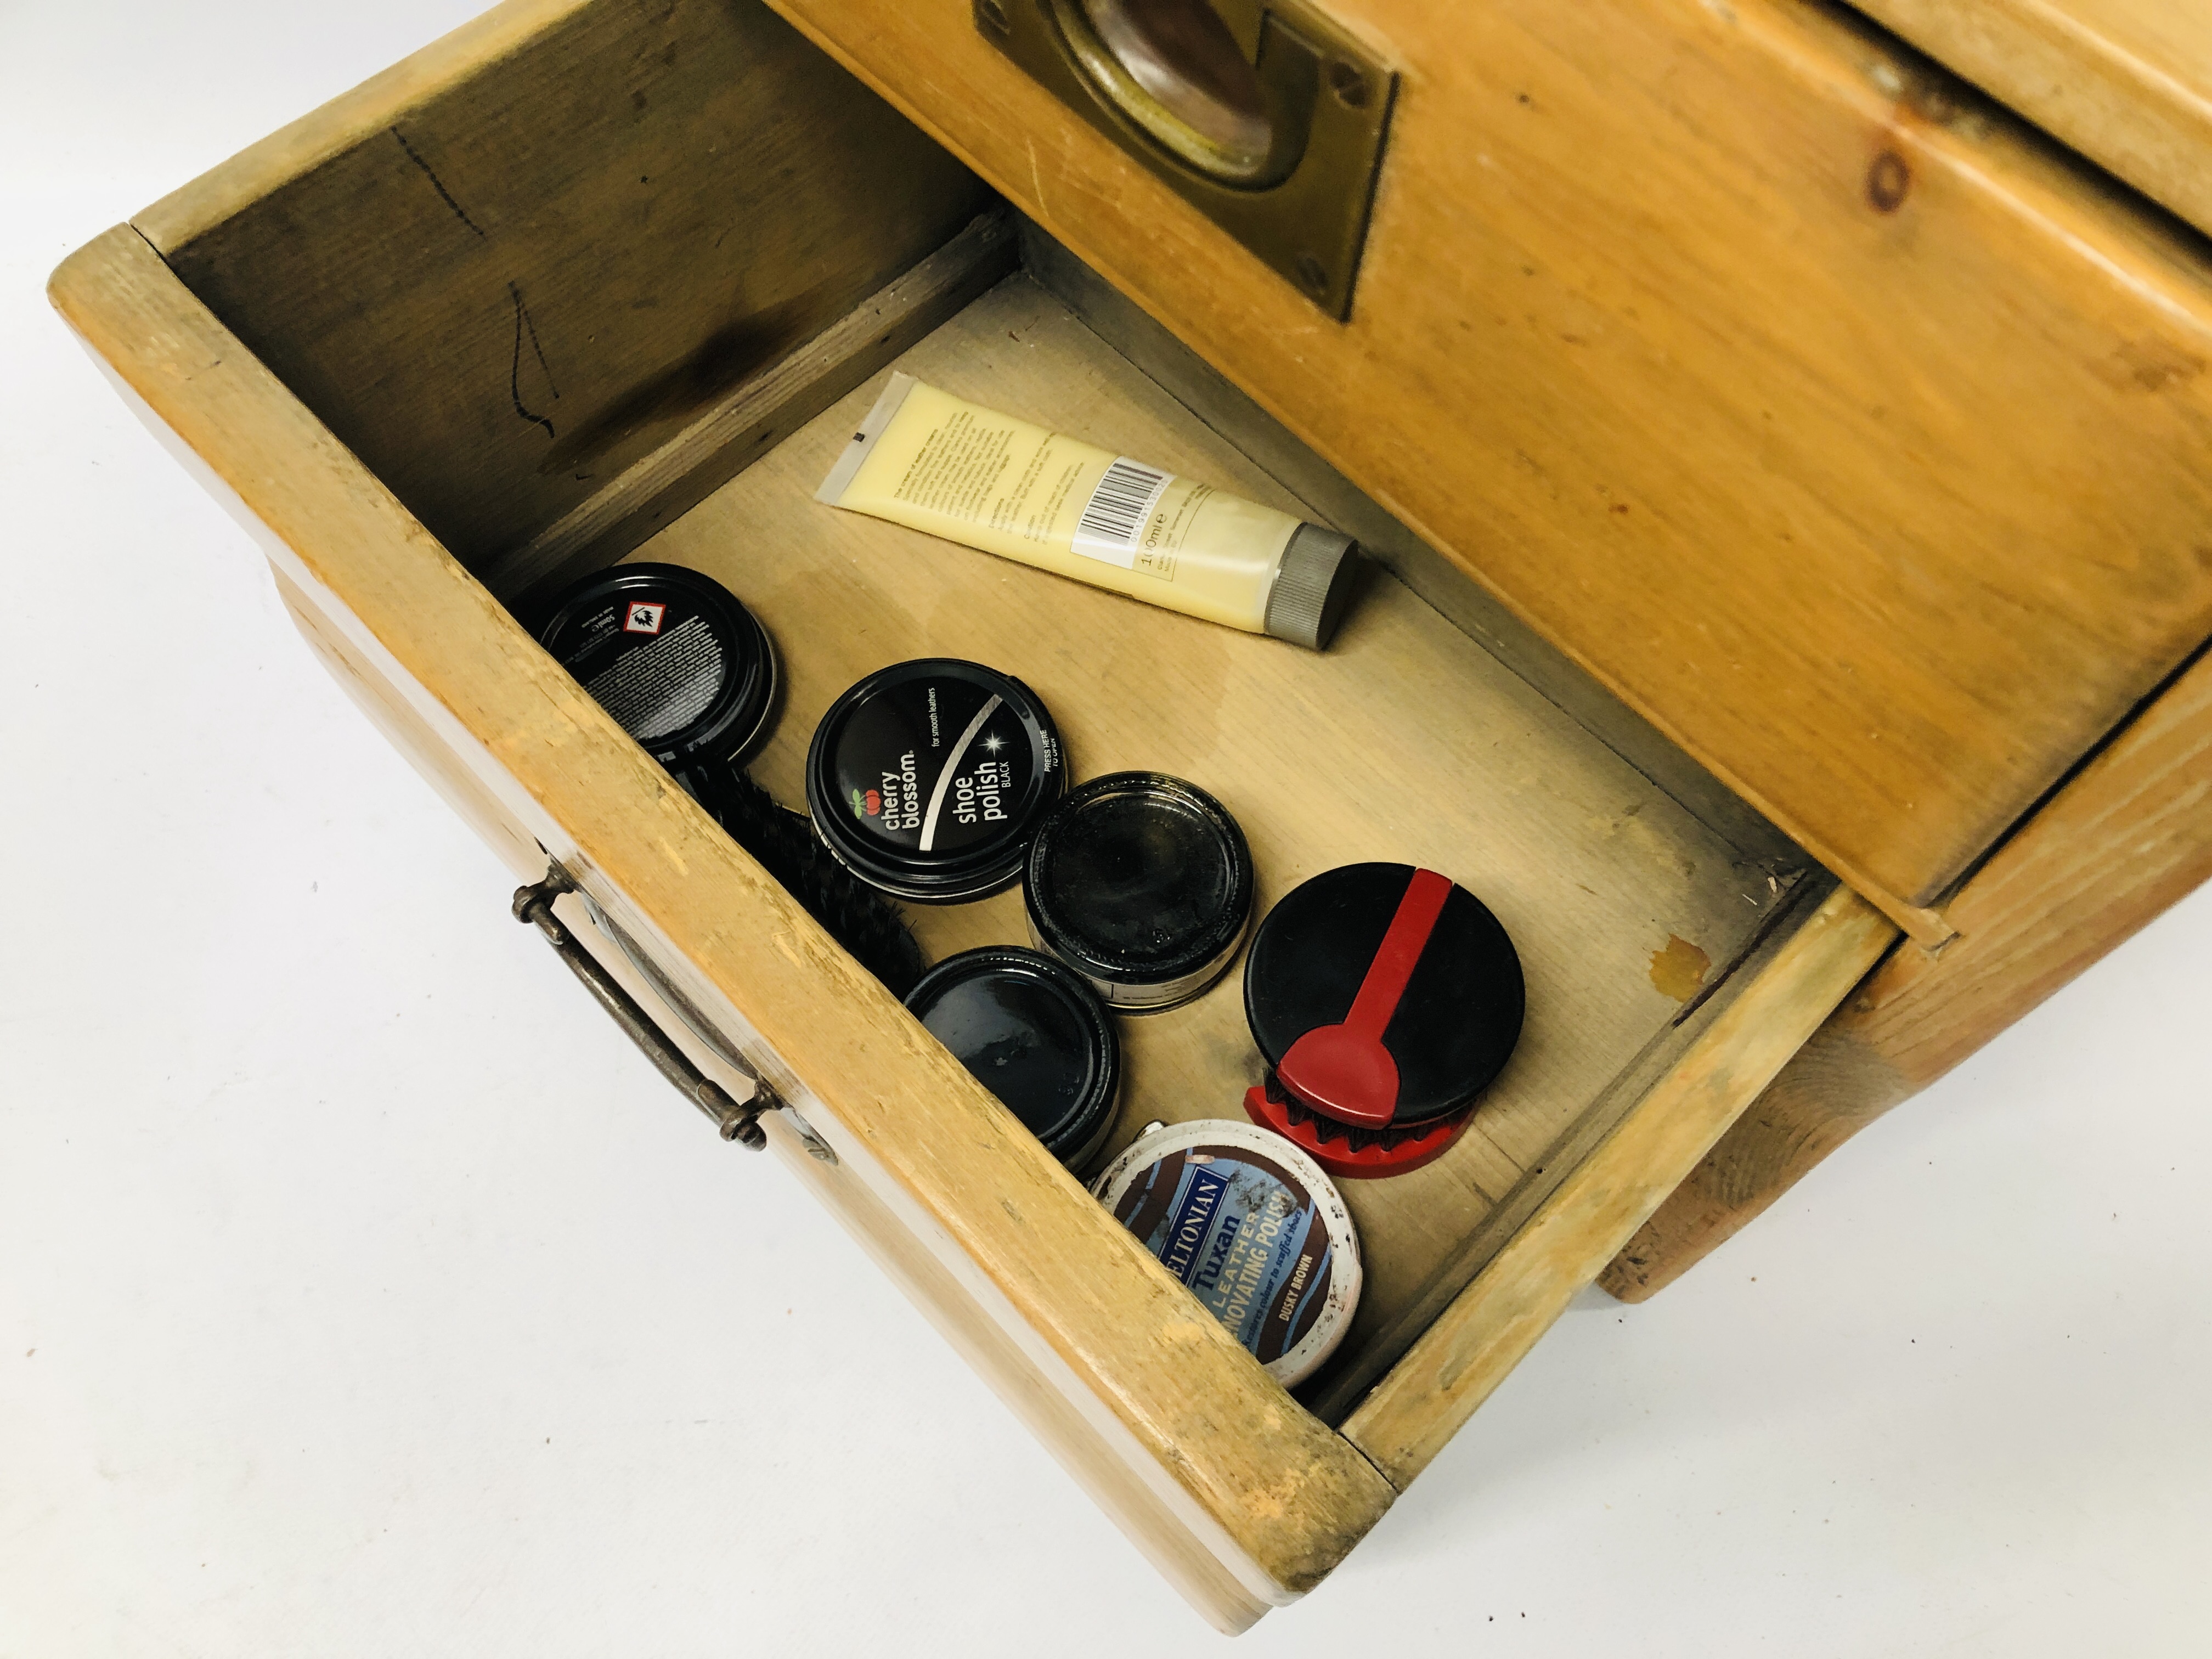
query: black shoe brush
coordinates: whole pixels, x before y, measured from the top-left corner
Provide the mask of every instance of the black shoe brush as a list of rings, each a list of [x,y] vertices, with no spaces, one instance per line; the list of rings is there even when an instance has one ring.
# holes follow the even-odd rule
[[[738,766],[723,763],[689,769],[678,778],[718,823],[827,930],[894,994],[903,999],[920,978],[923,969],[922,951],[896,908],[853,876],[819,842],[807,817],[782,806]]]
[[[673,565],[640,562],[617,565],[574,582],[550,602],[532,631],[555,659],[822,925],[893,993],[903,998],[923,971],[921,950],[895,908],[848,872],[819,842],[806,816],[783,808],[744,772],[739,761],[762,741],[778,701],[780,674],[773,644],[758,622],[726,587],[700,572]]]

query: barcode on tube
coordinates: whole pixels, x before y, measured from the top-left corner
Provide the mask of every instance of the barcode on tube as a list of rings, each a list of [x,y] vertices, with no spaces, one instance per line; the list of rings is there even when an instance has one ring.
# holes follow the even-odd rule
[[[1122,456],[1111,463],[1092,494],[1079,519],[1072,545],[1075,552],[1128,568],[1133,568],[1140,534],[1173,475]]]

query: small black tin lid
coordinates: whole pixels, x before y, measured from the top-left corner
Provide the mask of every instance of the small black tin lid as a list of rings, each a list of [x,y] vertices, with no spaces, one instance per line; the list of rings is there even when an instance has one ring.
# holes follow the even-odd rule
[[[1037,823],[1062,791],[1064,773],[1059,734],[1042,702],[1021,682],[981,665],[953,659],[926,659],[895,665],[860,681],[833,703],[813,735],[806,767],[806,800],[817,834],[833,854],[862,879],[899,897],[922,902],[955,902],[993,893],[1015,878]]]
[[[1030,844],[1024,870],[1025,902],[1034,939],[1085,976],[1111,1006],[1130,1012],[1155,1012],[1188,1002],[1216,981],[1233,960],[1249,923],[1254,890],[1253,863],[1245,838],[1233,818],[1211,794],[1184,781],[1155,772],[1129,771],[1096,778],[1073,789],[1047,814]]]
[[[539,641],[623,729],[664,765],[676,770],[692,762],[739,758],[757,742],[769,721],[777,687],[777,664],[770,640],[756,618],[726,587],[698,572],[665,563],[620,564],[585,579],[561,594],[536,632]]]
[[[1365,863],[1332,869],[1306,881],[1274,905],[1255,933],[1245,968],[1245,1009],[1254,1038],[1279,1081],[1297,1103],[1319,1115],[1372,1130],[1430,1123],[1466,1108],[1503,1068],[1517,1040],[1524,1014],[1524,985],[1518,957],[1504,928],[1474,896],[1436,872],[1395,863]]]
[[[1106,1009],[1081,978],[1049,956],[1017,947],[984,947],[951,957],[927,973],[904,1000],[907,1008],[1065,1164],[1078,1169],[1096,1155],[1111,1127],[1120,1083],[1119,1040]]]

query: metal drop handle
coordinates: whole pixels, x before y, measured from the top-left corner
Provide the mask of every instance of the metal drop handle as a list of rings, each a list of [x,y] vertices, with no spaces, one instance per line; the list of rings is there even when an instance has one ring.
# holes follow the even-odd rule
[[[511,909],[517,921],[536,927],[581,983],[667,1080],[716,1124],[722,1138],[761,1151],[767,1142],[758,1120],[765,1112],[781,1109],[784,1103],[764,1079],[755,1078],[753,1096],[744,1103],[735,1102],[718,1084],[708,1078],[668,1039],[652,1018],[577,939],[553,910],[553,900],[561,894],[577,890],[569,877],[556,863],[544,880],[515,891]]]

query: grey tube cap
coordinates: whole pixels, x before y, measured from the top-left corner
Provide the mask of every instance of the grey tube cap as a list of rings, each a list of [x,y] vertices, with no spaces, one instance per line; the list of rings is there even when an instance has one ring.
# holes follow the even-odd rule
[[[1342,533],[1306,522],[1295,530],[1285,549],[1266,609],[1263,628],[1271,635],[1316,651],[1326,647],[1350,599],[1356,567],[1356,543]]]

